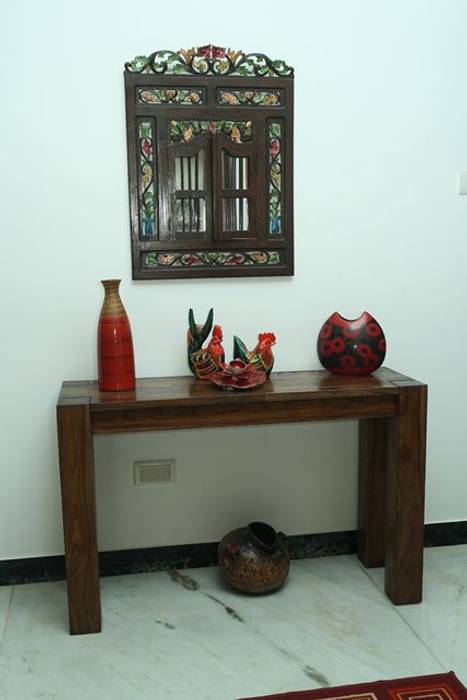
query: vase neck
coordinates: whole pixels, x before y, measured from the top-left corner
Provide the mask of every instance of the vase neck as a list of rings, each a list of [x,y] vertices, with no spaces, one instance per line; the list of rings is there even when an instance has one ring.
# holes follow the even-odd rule
[[[103,280],[101,281],[105,291],[105,296],[101,312],[102,314],[111,315],[121,315],[126,313],[120,297],[119,288],[121,280],[117,279],[112,280]]]

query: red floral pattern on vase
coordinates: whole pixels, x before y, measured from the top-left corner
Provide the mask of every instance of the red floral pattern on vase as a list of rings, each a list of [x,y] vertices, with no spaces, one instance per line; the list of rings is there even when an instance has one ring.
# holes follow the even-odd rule
[[[338,312],[334,312],[323,325],[319,334],[317,346],[319,359],[324,368],[334,374],[343,375],[365,375],[370,374],[383,364],[386,352],[386,342],[382,328],[372,315],[365,311],[356,319],[347,319],[341,316]]]

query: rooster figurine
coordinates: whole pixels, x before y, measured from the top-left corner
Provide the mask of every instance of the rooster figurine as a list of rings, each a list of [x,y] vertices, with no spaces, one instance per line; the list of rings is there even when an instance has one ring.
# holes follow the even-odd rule
[[[222,345],[223,336],[222,329],[220,325],[214,325],[213,327],[211,339],[207,347],[207,351],[210,355],[218,367],[222,365],[225,361],[225,353],[224,349]]]
[[[219,371],[220,367],[224,362],[225,358],[225,353],[222,344],[223,336],[221,326],[217,325],[213,326],[213,309],[210,310],[206,321],[203,326],[195,323],[193,310],[189,309],[189,328],[187,334],[188,356],[188,363],[191,371],[196,375],[198,379],[206,379],[211,373]],[[212,336],[206,348],[203,348],[203,344],[212,330]]]
[[[274,356],[271,348],[276,342],[276,337],[274,333],[270,332],[265,332],[258,335],[258,343],[252,351],[248,351],[247,347],[238,336],[234,336],[234,358],[239,359],[258,370],[264,371],[269,378],[274,362]]]

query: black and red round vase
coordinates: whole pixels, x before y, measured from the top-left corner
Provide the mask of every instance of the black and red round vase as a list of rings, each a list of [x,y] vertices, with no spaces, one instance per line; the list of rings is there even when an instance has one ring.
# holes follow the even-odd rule
[[[347,319],[341,316],[338,312],[334,312],[323,325],[319,334],[317,346],[319,359],[324,368],[336,375],[369,375],[382,365],[386,352],[386,342],[382,328],[373,316],[365,310],[357,319]]]

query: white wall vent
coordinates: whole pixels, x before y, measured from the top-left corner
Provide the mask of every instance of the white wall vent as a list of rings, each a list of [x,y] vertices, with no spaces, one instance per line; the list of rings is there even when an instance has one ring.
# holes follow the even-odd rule
[[[175,482],[175,460],[153,460],[149,461],[134,461],[134,484],[137,486],[142,486],[150,484],[167,484]]]

